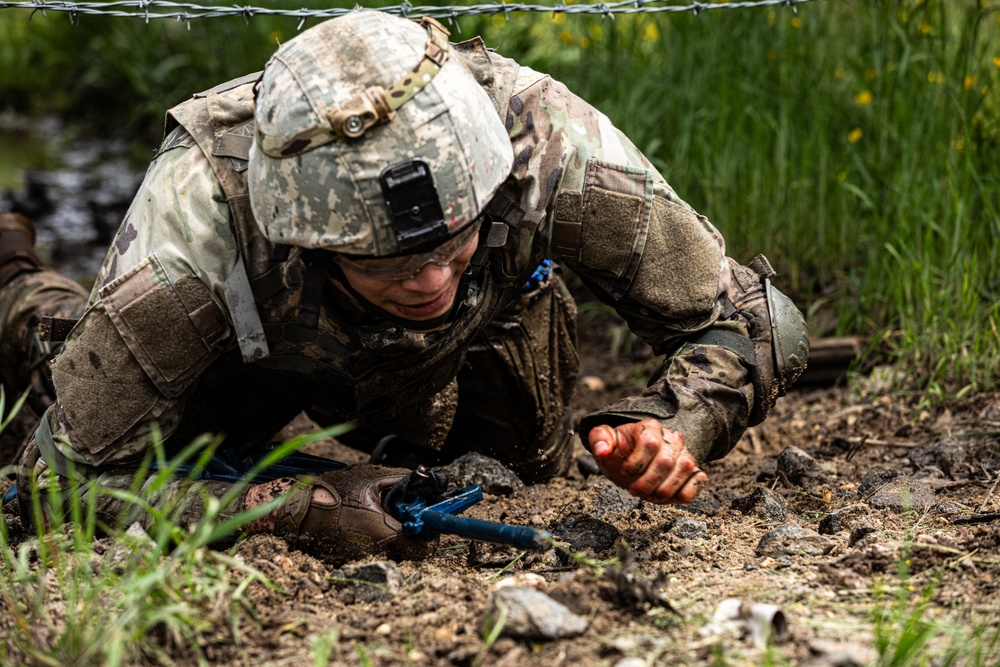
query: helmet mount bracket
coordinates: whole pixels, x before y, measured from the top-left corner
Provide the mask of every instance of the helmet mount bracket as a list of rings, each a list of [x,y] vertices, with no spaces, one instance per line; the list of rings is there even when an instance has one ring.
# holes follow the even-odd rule
[[[415,252],[438,245],[450,236],[449,225],[445,220],[429,164],[421,158],[411,158],[386,167],[379,176],[384,198],[395,229],[397,246],[402,253]]]

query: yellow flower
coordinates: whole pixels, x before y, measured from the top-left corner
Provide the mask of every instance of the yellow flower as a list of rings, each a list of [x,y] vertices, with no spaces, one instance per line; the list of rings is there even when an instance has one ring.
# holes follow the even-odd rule
[[[553,14],[552,18],[552,22],[557,25],[560,25],[566,22],[566,17],[565,13],[560,12]]]
[[[590,26],[588,30],[589,35],[593,40],[598,41],[603,37],[603,27],[599,24],[595,24]]]
[[[769,10],[767,17],[768,22],[769,26],[773,26],[776,24],[777,14],[774,10]]]
[[[506,17],[502,14],[496,14],[491,17],[490,21],[493,26],[497,28],[503,28],[507,23]]]
[[[570,31],[566,30],[562,30],[559,35],[560,40],[564,45],[569,46],[573,44],[574,38]]]
[[[834,71],[834,75],[836,79],[841,80],[845,77],[845,73],[843,69],[844,68],[837,66]]]
[[[646,24],[644,31],[644,38],[648,41],[655,41],[659,40],[660,36],[660,32],[658,27],[655,22],[650,22]]]
[[[584,36],[580,38],[580,46],[585,49],[588,49],[591,45],[591,41],[588,37]]]
[[[865,90],[856,95],[855,100],[857,104],[862,106],[870,104],[872,102],[873,96],[871,92],[867,90]]]
[[[970,75],[966,75],[964,81],[963,85],[965,90],[969,90],[975,85],[977,81],[977,77]]]
[[[856,127],[849,132],[848,137],[848,141],[853,144],[859,141],[863,137],[863,132],[860,128]]]
[[[268,39],[268,43],[280,45],[282,44],[283,35],[281,31],[274,31],[269,34]]]
[[[939,71],[932,71],[928,73],[927,79],[930,83],[939,84],[944,83],[944,74]]]
[[[803,24],[803,22],[801,18],[797,16],[796,16],[791,19],[791,24],[793,28],[801,28]]]
[[[953,145],[956,150],[960,152],[964,150],[965,146],[965,141],[964,137],[960,137],[953,142]]]
[[[847,175],[846,171],[841,171],[837,173],[837,177],[838,181],[842,182],[846,181],[847,177]]]
[[[1000,68],[1000,56],[993,58],[993,64],[998,68]]]
[[[918,21],[918,29],[920,33],[926,35],[931,33],[931,25],[924,21]]]

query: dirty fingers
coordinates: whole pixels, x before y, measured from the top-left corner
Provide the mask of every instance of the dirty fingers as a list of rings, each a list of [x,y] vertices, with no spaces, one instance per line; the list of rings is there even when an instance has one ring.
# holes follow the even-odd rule
[[[707,480],[705,473],[698,468],[697,463],[686,447],[682,433],[664,428],[657,420],[649,419],[636,423],[624,424],[614,428],[604,425],[592,428],[589,439],[594,456],[603,473],[616,484],[638,497],[660,504],[689,502],[694,499]]]

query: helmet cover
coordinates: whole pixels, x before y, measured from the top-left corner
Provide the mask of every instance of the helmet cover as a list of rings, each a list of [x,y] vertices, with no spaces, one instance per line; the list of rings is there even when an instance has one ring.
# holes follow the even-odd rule
[[[255,116],[258,136],[251,149],[248,171],[251,206],[261,232],[270,242],[365,256],[385,256],[407,251],[397,240],[397,231],[383,191],[382,175],[388,166],[416,158],[428,164],[449,234],[455,233],[474,220],[509,174],[513,163],[513,152],[507,132],[489,96],[457,57],[446,57],[431,76],[420,75],[425,85],[393,110],[353,138],[334,127],[336,118],[374,87],[395,88],[409,73],[418,72],[435,47],[432,31],[415,22],[374,10],[357,10],[309,29],[280,47],[266,66],[258,87]],[[324,136],[301,150],[276,151],[274,146],[295,145],[297,137],[311,137]]]

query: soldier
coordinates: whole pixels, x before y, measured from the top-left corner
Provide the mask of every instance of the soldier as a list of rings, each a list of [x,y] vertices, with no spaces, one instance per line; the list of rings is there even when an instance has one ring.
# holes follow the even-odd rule
[[[572,434],[565,416],[578,371],[575,306],[556,263],[569,267],[665,359],[644,392],[586,417],[577,429],[607,478],[653,503],[690,502],[708,479],[699,464],[726,455],[749,424],[757,423],[804,367],[808,347],[801,313],[770,284],[771,269],[761,257],[749,269],[727,258],[721,234],[677,196],[651,164],[606,117],[551,78],[487,50],[480,39],[450,45],[445,28],[430,18],[415,22],[376,11],[356,11],[306,31],[280,47],[262,72],[218,86],[170,110],[164,139],[88,296],[38,262],[28,221],[10,214],[0,218],[0,334],[8,392],[35,383],[35,406],[44,407],[44,349],[32,345],[31,325],[44,315],[79,318],[51,369],[52,401],[19,457],[18,491],[66,482],[72,468],[105,486],[125,485],[158,433],[174,452],[203,431],[226,434],[226,446],[249,452],[303,410],[321,424],[358,423],[347,444],[375,451],[380,463],[444,462],[472,449],[498,459],[529,483],[546,480],[566,469]],[[248,529],[277,533],[294,544],[336,559],[372,552],[427,553],[428,545],[407,540],[378,500],[407,470],[368,463],[302,480],[286,478],[251,487],[233,512],[283,495],[285,503]],[[115,500],[101,499],[98,512],[110,521],[120,509]],[[185,502],[197,518],[202,496],[188,489]],[[198,487],[218,496],[230,485],[206,480]]]

